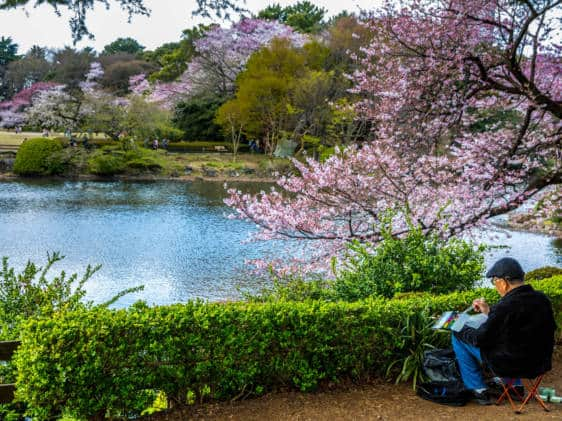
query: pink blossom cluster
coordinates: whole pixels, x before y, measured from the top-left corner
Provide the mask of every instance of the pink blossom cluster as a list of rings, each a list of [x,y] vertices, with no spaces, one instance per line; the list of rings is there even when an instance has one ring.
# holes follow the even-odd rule
[[[28,88],[21,90],[9,100],[0,102],[0,127],[12,127],[23,124],[25,121],[25,115],[23,111],[32,104],[33,99],[37,97],[40,92],[51,90],[59,86],[57,83],[49,82],[36,82]]]
[[[92,62],[89,71],[86,73],[84,81],[80,82],[79,86],[84,93],[94,94],[95,90],[98,86],[98,81],[103,77],[104,73],[103,67],[102,67],[101,63],[97,62]]]

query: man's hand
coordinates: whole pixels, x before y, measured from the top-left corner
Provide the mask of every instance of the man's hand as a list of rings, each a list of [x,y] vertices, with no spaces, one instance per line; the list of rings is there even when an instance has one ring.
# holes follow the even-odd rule
[[[475,299],[472,304],[475,311],[478,312],[488,315],[490,309],[484,298],[478,298],[480,299]]]

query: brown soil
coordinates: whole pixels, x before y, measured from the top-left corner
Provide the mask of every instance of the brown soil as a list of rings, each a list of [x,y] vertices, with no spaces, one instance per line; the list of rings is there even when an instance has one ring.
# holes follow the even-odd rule
[[[259,398],[231,403],[212,403],[153,415],[152,417],[145,417],[146,421],[170,421],[194,419],[199,420],[264,420],[268,421],[279,420],[423,420],[454,420],[459,419],[464,421],[503,420],[519,419],[524,420],[549,419],[562,419],[562,404],[549,403],[550,412],[544,412],[536,401],[532,401],[526,406],[522,415],[515,415],[508,404],[487,406],[481,406],[472,402],[463,407],[452,407],[440,405],[423,400],[415,395],[410,385],[404,384],[400,385],[378,382],[368,384],[358,385],[327,392],[309,393],[286,392],[282,393],[272,393]],[[542,385],[556,388],[557,395],[562,395],[562,349],[558,348],[555,354],[553,370],[544,378]]]

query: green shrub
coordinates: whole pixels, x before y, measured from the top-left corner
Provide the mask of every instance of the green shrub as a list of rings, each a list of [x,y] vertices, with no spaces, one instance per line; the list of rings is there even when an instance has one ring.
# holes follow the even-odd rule
[[[121,173],[125,171],[126,165],[124,157],[114,154],[109,154],[101,152],[95,152],[88,161],[88,171],[93,174],[104,176],[110,176]]]
[[[60,141],[55,139],[43,138],[37,138],[24,141],[19,148],[15,159],[13,171],[17,174],[24,176],[54,175],[63,173],[65,168],[61,160],[54,156],[57,152],[61,151],[63,147]]]
[[[28,403],[31,415],[40,420],[67,412],[82,418],[107,415],[134,417],[158,392],[164,392],[170,401],[181,403],[205,399],[230,399],[243,395],[256,395],[280,386],[292,386],[304,391],[313,390],[321,383],[349,378],[360,379],[367,376],[404,373],[403,378],[418,367],[415,358],[407,359],[413,352],[417,355],[430,338],[426,334],[418,338],[409,328],[428,323],[427,318],[416,318],[421,312],[434,315],[446,310],[461,309],[478,297],[484,297],[492,304],[500,298],[494,290],[488,288],[435,296],[419,296],[397,299],[370,298],[353,303],[320,301],[251,303],[207,303],[200,301],[151,308],[141,304],[122,310],[99,308],[56,314],[50,318],[28,321],[21,333],[22,343],[14,358],[18,369],[17,398]],[[534,284],[551,298],[558,320],[562,311],[562,276]]]
[[[562,275],[562,268],[554,267],[543,267],[531,271],[525,274],[525,281],[542,280],[540,279],[550,278],[557,275]]]
[[[404,239],[394,239],[386,229],[383,234],[384,239],[377,247],[371,249],[357,242],[350,244],[350,252],[342,270],[337,274],[334,287],[337,296],[343,300],[352,301],[365,298],[372,295],[379,295],[389,298],[400,292],[425,291],[435,293],[444,293],[457,290],[466,290],[473,287],[475,281],[481,278],[484,267],[483,248],[459,239],[452,239],[445,241],[434,235],[426,236],[420,228],[411,227],[410,231]]]
[[[167,139],[170,141],[181,141],[184,137],[184,132],[180,129],[173,126],[169,124],[161,124],[157,126],[155,133],[156,137],[160,139]]]

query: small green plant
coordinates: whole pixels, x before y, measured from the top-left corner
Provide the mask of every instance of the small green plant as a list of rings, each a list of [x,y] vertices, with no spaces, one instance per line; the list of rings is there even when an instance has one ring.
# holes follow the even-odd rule
[[[417,384],[426,380],[423,371],[423,365],[424,353],[426,350],[445,347],[448,340],[449,336],[432,329],[434,322],[428,309],[423,309],[422,311],[408,314],[403,321],[403,325],[399,329],[397,335],[397,350],[398,358],[391,362],[386,369],[386,377],[394,377],[396,385],[401,382],[412,381],[412,386],[415,391]]]
[[[55,139],[43,138],[37,138],[24,141],[19,148],[15,159],[13,171],[19,175],[28,176],[54,175],[63,173],[65,168],[63,161],[57,158],[56,153],[62,150],[63,147],[61,142]]]

